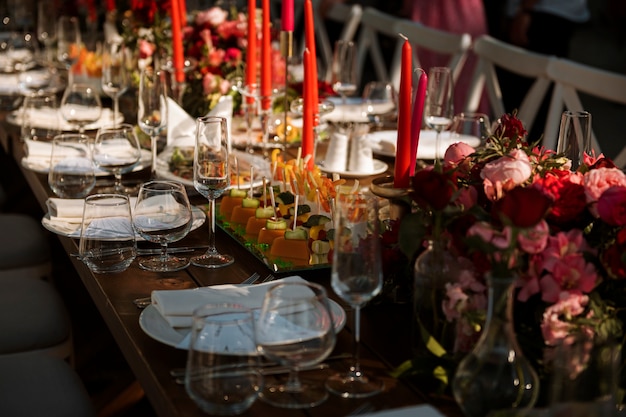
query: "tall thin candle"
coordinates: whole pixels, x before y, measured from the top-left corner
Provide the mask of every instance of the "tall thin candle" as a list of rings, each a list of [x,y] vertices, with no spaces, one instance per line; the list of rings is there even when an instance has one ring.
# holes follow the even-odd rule
[[[411,130],[410,173],[412,177],[415,173],[416,160],[423,117],[423,113],[426,93],[427,81],[427,74],[423,69],[419,68],[420,76],[413,104],[413,112],[411,124]]]
[[[292,32],[294,29],[294,0],[283,0],[281,20],[281,30],[286,31]]]
[[[318,97],[318,79],[315,37],[315,31],[313,10],[312,1],[310,0],[305,0],[305,7],[304,11],[305,19],[305,47],[309,49],[311,56],[310,70],[312,73],[312,77],[311,82],[313,87],[312,98],[312,102],[315,107],[313,108],[314,116],[314,125],[319,124]]]
[[[402,47],[401,72],[401,78],[399,96],[398,121],[397,123],[398,129],[395,164],[394,179],[394,188],[408,188],[410,180],[410,172],[411,130],[411,96],[412,64],[412,49],[409,42],[405,37],[405,41]]]
[[[303,120],[302,143],[302,153],[306,158],[307,154],[311,156],[308,160],[306,168],[310,170],[313,169],[314,163],[314,119],[314,106],[312,90],[313,86],[311,79],[313,76],[311,69],[311,65],[312,55],[309,49],[305,48],[303,55],[304,72],[303,93]]]
[[[183,72],[184,64],[181,26],[179,1],[184,1],[182,0],[172,0],[171,4],[172,34],[173,68],[174,66],[175,80],[180,83],[184,81],[184,70]]]
[[[271,73],[271,52],[270,17],[270,5],[269,0],[262,0],[262,33],[261,56],[261,95],[263,98],[261,101],[261,106],[263,110],[269,110],[271,103],[271,94],[272,90]]]
[[[180,19],[181,25],[181,29],[186,27],[187,25],[187,15],[186,0],[177,0],[179,1]]]
[[[248,88],[257,82],[257,41],[256,18],[256,0],[248,0],[248,14],[247,37],[246,66],[246,85]],[[251,104],[255,102],[253,97],[247,97],[247,103]]]
[[[115,0],[107,0],[107,11],[112,12],[115,10],[116,10],[116,5]]]

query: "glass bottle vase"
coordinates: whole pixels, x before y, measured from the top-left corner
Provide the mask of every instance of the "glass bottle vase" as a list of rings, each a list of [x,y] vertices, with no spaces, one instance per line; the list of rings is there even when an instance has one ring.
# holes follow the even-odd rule
[[[489,292],[487,317],[483,333],[472,351],[460,362],[453,380],[452,388],[455,399],[467,417],[485,417],[490,411],[510,409],[526,409],[534,406],[539,394],[539,378],[527,359],[523,355],[518,345],[512,317],[514,277],[488,277]]]

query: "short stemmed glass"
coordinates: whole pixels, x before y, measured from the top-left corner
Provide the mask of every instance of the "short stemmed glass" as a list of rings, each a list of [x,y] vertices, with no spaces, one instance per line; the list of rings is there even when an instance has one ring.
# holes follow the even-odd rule
[[[64,64],[68,73],[68,84],[72,84],[71,68],[78,59],[78,51],[81,44],[81,36],[78,18],[71,16],[61,16],[58,21],[57,32],[57,57],[58,61]]]
[[[104,50],[102,58],[102,75],[101,79],[103,91],[113,99],[114,109],[114,124],[116,127],[119,113],[119,97],[129,88],[130,82],[130,75],[126,65],[126,50],[123,43],[119,42],[108,42]]]
[[[360,309],[381,291],[382,281],[381,253],[377,199],[374,195],[365,193],[355,193],[347,194],[339,193],[336,198],[334,215],[335,239],[331,278],[331,284],[335,293],[354,308],[354,361],[347,373],[331,376],[325,383],[329,391],[345,398],[361,398],[371,396],[382,391],[384,386],[381,380],[364,375],[360,366]]]
[[[438,165],[441,159],[441,132],[451,124],[454,115],[453,102],[454,95],[453,90],[453,82],[450,68],[444,67],[434,67],[429,70],[426,98],[424,109],[424,118],[427,125],[436,131],[435,163]]]
[[[122,174],[130,172],[141,158],[141,148],[133,126],[129,124],[122,124],[116,127],[104,127],[98,130],[93,147],[93,151],[92,155],[96,166],[113,174],[115,179],[114,185],[111,191],[120,194],[125,194],[129,191],[122,185]]]
[[[322,384],[301,380],[298,374],[298,368],[314,365],[325,359],[332,351],[335,345],[335,332],[326,291],[319,284],[289,282],[273,285],[266,294],[259,316],[256,333],[259,352],[272,361],[281,363],[290,367],[289,379],[283,384],[266,384],[261,399],[275,406],[286,408],[306,408],[315,406],[323,402],[329,395]]]
[[[150,181],[142,185],[139,191],[133,215],[133,225],[138,234],[148,241],[161,244],[161,253],[157,256],[141,260],[138,265],[144,269],[157,272],[165,272],[182,270],[189,265],[189,259],[171,256],[167,252],[168,243],[181,240],[189,233],[193,219],[190,203],[184,186],[178,182],[170,181]]]
[[[215,201],[230,185],[230,166],[229,162],[227,119],[222,117],[205,116],[196,120],[196,142],[194,152],[193,170],[194,174],[194,187],[202,195],[209,200],[209,247],[205,254],[192,258],[192,265],[209,268],[218,268],[232,264],[235,260],[231,255],[219,253],[215,245]]]
[[[165,72],[148,67],[141,72],[139,88],[138,115],[138,125],[143,132],[150,136],[151,140],[152,165],[151,170],[152,178],[156,178],[157,154],[157,141],[160,134],[167,126],[168,115],[167,96],[167,81]]]
[[[356,49],[355,45],[352,41],[338,40],[335,44],[332,63],[332,87],[335,92],[341,96],[343,105],[347,104],[347,96],[351,96],[356,92],[357,88],[356,57]]]
[[[94,123],[100,119],[102,112],[102,106],[99,94],[90,84],[72,83],[66,89],[63,95],[60,108],[61,114],[67,122],[77,127],[78,132],[82,134],[85,130],[85,126]]]

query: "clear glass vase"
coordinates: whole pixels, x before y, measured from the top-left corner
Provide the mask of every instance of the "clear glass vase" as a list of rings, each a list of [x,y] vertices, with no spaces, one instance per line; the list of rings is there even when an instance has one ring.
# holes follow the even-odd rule
[[[514,277],[488,277],[489,292],[487,318],[483,332],[473,350],[460,362],[453,380],[452,387],[455,399],[467,417],[483,417],[495,410],[524,409],[531,408],[535,403],[539,394],[539,380],[535,371],[522,353],[518,345],[512,317]]]

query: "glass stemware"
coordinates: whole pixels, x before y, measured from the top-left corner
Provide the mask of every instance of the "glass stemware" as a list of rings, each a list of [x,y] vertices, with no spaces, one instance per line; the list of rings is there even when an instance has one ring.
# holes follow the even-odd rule
[[[335,240],[331,279],[331,284],[335,293],[354,308],[354,355],[353,364],[347,373],[333,375],[325,383],[329,391],[345,398],[361,398],[371,396],[381,392],[384,386],[383,381],[365,376],[360,367],[360,309],[382,290],[382,277],[381,254],[377,198],[373,195],[364,193],[337,194],[334,218],[335,226]]]
[[[435,163],[439,164],[442,156],[441,147],[441,132],[451,124],[454,112],[453,105],[453,83],[450,68],[444,67],[434,67],[429,70],[428,78],[426,98],[424,109],[424,118],[427,125],[436,131]]]
[[[151,140],[152,163],[151,172],[152,178],[156,178],[157,150],[157,141],[160,134],[167,126],[168,115],[167,96],[167,84],[166,73],[162,71],[158,71],[149,67],[141,71],[139,89],[138,116],[138,125],[143,132],[150,136]]]
[[[178,182],[170,181],[150,181],[142,185],[139,191],[133,216],[133,224],[139,235],[148,241],[161,244],[161,253],[157,256],[141,260],[138,265],[144,269],[156,272],[166,272],[182,270],[189,265],[189,259],[171,256],[167,252],[168,243],[178,241],[184,238],[190,230],[193,218],[190,203],[184,186]]]
[[[194,179],[194,187],[202,195],[209,200],[210,211],[209,216],[209,247],[206,253],[200,256],[192,258],[193,265],[209,268],[216,268],[233,264],[234,258],[230,255],[222,254],[217,251],[215,244],[215,201],[230,185],[230,166],[229,161],[227,120],[222,117],[207,116],[197,119],[196,140],[193,165]]]
[[[44,46],[45,62],[48,66],[51,72],[53,68],[54,58],[53,54],[54,52],[53,47],[57,40],[57,29],[58,21],[54,7],[50,7],[50,5],[47,1],[39,0],[37,7],[37,38]]]
[[[92,158],[92,152],[88,136],[81,134],[62,134],[57,136],[53,139],[50,160],[50,167],[48,175],[48,181],[49,185],[55,194],[62,198],[83,198],[91,192],[96,183],[95,170]]]
[[[68,84],[72,83],[71,67],[77,62],[79,54],[79,48],[81,44],[81,36],[78,18],[71,16],[61,16],[58,21],[57,32],[57,60],[65,65],[66,69],[68,72]]]
[[[95,165],[100,168],[113,174],[115,178],[115,182],[112,191],[123,195],[129,191],[122,185],[122,174],[130,172],[141,158],[141,148],[133,126],[129,124],[122,124],[117,127],[105,127],[98,130],[93,148],[93,157]]]
[[[374,81],[365,85],[362,96],[364,103],[364,113],[368,118],[369,122],[375,126],[379,126],[383,125],[385,120],[394,120],[397,116],[397,95],[392,83],[388,82]]]
[[[465,141],[469,139],[474,139],[479,140],[480,144],[485,144],[486,140],[491,134],[491,127],[489,118],[485,113],[464,112],[455,115],[450,128],[450,143],[455,143],[461,141]]]
[[[291,282],[272,285],[266,294],[257,324],[256,333],[259,352],[271,360],[279,362],[290,367],[289,379],[283,384],[266,384],[261,399],[275,406],[286,408],[306,408],[315,406],[321,403],[329,396],[323,385],[299,379],[298,368],[317,364],[326,358],[335,346],[335,333],[327,296],[324,288],[316,284]]]
[[[126,50],[123,43],[117,42],[108,42],[105,47],[102,58],[102,74],[101,81],[103,90],[107,95],[113,99],[114,109],[114,125],[116,127],[119,113],[119,97],[129,88],[130,82],[130,75],[126,65]]]
[[[53,138],[61,133],[58,117],[58,103],[56,95],[53,92],[48,94],[25,96],[21,112],[21,140],[48,141],[52,141]],[[40,121],[45,119],[46,123]]]
[[[356,92],[357,88],[356,57],[356,49],[355,44],[351,41],[338,40],[335,44],[332,63],[332,79],[331,84],[334,91],[341,96],[343,105],[347,104],[347,96],[351,96]]]
[[[76,126],[79,133],[84,133],[86,125],[94,123],[100,119],[102,112],[102,104],[98,93],[90,84],[74,83],[67,87],[63,95],[60,108],[61,114],[66,121],[71,124]]]
[[[20,32],[13,35],[11,40],[10,51],[11,58],[14,69],[18,74],[18,81],[21,92],[25,95],[31,95],[37,92],[38,89],[45,86],[49,80],[49,75],[35,77],[27,70],[35,66],[35,61],[38,56],[39,52],[37,41],[32,33],[28,32]]]

